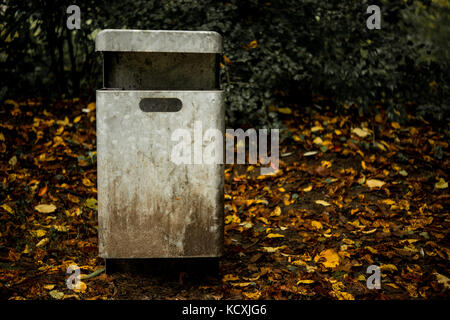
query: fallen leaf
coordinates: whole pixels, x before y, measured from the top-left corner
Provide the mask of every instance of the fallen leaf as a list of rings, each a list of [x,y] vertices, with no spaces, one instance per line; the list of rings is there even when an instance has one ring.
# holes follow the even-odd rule
[[[281,214],[281,209],[278,205],[271,213],[270,216],[280,216]]]
[[[53,290],[49,292],[50,296],[55,299],[59,300],[63,298],[64,297],[64,293],[57,290]]]
[[[49,204],[41,204],[36,206],[35,205],[35,210],[41,213],[51,213],[55,211],[56,210],[56,206],[52,204],[48,205]]]
[[[14,167],[17,163],[17,158],[18,157],[14,156],[13,157],[12,156],[8,162],[10,165]]]
[[[28,244],[26,244],[24,250],[21,252],[24,254],[28,254],[31,250],[29,248]]]
[[[47,186],[45,186],[41,188],[38,193],[38,196],[42,197],[47,191]]]
[[[306,157],[316,155],[318,152],[319,151],[310,151],[305,153],[302,155]]]
[[[331,204],[323,200],[316,200],[315,203],[323,206],[330,206]]]
[[[243,295],[248,298],[251,299],[255,300],[260,298],[261,294],[261,292],[257,291],[255,292],[243,292]]]
[[[230,281],[234,281],[239,280],[239,277],[232,274],[227,274],[223,276],[222,281],[225,282]]]
[[[76,196],[73,195],[69,193],[67,195],[68,200],[74,203],[79,203],[80,199]]]
[[[398,271],[397,267],[395,265],[391,264],[383,264],[385,265],[381,265],[380,268],[383,271],[393,272],[394,271]]]
[[[86,187],[90,187],[94,185],[88,178],[84,178],[83,177],[82,182]]]
[[[372,189],[373,188],[380,188],[386,183],[380,180],[374,179],[370,179],[366,181],[367,186]]]
[[[325,249],[327,250],[323,250],[318,256],[317,254],[313,261],[317,262],[320,260],[325,260],[319,262],[322,263],[324,267],[329,268],[333,268],[339,265],[340,261],[340,260],[339,256],[335,250],[331,249]]]
[[[323,228],[323,226],[321,222],[313,220],[312,222],[311,220],[311,225],[315,228],[319,230]]]
[[[323,144],[323,140],[319,137],[316,137],[313,141],[314,144],[318,144],[319,145]]]
[[[285,236],[281,234],[271,233],[266,236],[269,238],[280,238]]]
[[[87,287],[87,285],[82,281],[78,281],[76,286],[74,286],[74,291],[78,293],[82,292],[81,293],[86,291]]]
[[[14,212],[12,208],[8,205],[7,204],[3,204],[1,207],[6,211],[11,214],[15,213]]]
[[[263,249],[265,252],[272,253],[278,251],[278,250],[286,248],[286,246],[281,246],[279,247],[263,247]]]
[[[442,178],[440,178],[438,182],[435,184],[435,188],[440,189],[444,189],[448,188],[448,182],[447,182]]]
[[[400,129],[400,124],[396,122],[393,122],[392,121],[391,126],[396,129]]]
[[[371,133],[369,129],[365,128],[354,128],[353,130],[352,128],[352,133],[356,134],[359,137],[364,138],[370,135]]]
[[[42,286],[45,287],[43,288],[47,290],[51,290],[56,286],[53,284],[48,284],[50,285],[46,285]]]
[[[37,247],[45,246],[49,241],[49,239],[47,238],[45,238],[41,240],[36,244],[36,248]]]
[[[436,272],[434,272],[434,276],[435,275],[438,282],[439,283],[444,285],[445,289],[449,289],[450,287],[450,279],[447,277],[443,275]]]
[[[292,114],[292,110],[291,109],[286,107],[287,108],[278,108],[278,112],[282,113],[283,114]]]
[[[240,283],[231,283],[232,286],[244,287],[248,286],[253,282],[244,282]]]
[[[46,235],[47,231],[42,229],[37,229],[39,230],[32,230],[31,233],[35,236],[40,238]]]
[[[96,210],[97,210],[97,200],[93,198],[90,198],[86,200],[86,206],[91,209]]]
[[[297,285],[302,284],[311,284],[315,282],[316,281],[307,279],[305,280],[301,280],[297,281]]]

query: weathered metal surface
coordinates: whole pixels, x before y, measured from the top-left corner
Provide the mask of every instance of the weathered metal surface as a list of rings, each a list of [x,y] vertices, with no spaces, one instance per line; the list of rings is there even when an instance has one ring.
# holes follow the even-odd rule
[[[206,53],[199,54],[189,53],[117,52],[104,52],[104,75],[105,81],[104,86],[107,88],[120,88],[126,90],[205,90],[218,88],[216,73],[219,67],[216,54]]]
[[[201,121],[204,132],[209,128],[216,128],[224,132],[224,105],[221,91],[127,91],[97,90],[98,211],[99,229],[99,255],[104,258],[153,258],[176,257],[216,257],[222,255],[223,239],[223,164],[176,164],[170,161],[171,148],[176,142],[171,141],[171,133],[178,128],[193,129],[195,121]],[[182,101],[182,109],[177,112],[143,112],[139,106],[141,100],[147,98],[176,98]]]
[[[96,37],[95,44],[96,51],[108,51],[166,52],[201,53],[222,53],[222,39],[220,34],[210,31],[176,31],[154,30],[132,30],[106,29],[99,32]]]

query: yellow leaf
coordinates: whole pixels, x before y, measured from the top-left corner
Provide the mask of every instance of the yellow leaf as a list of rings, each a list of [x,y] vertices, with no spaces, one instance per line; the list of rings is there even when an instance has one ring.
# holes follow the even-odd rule
[[[450,289],[450,279],[443,275],[436,272],[434,272],[434,276],[435,275],[438,282],[439,283],[443,284],[446,289]]]
[[[337,299],[340,300],[355,300],[354,296],[351,294],[346,292],[338,291],[332,291],[334,292]]]
[[[267,219],[263,217],[259,217],[258,220],[262,221],[263,223],[267,225],[270,224],[268,220]]]
[[[300,260],[296,260],[291,263],[294,265],[302,266],[307,265],[305,261]]]
[[[49,241],[49,239],[47,238],[45,238],[43,239],[36,244],[36,247],[40,247],[46,245]]]
[[[315,126],[311,128],[311,132],[323,131],[324,130],[323,127],[319,126]]]
[[[435,188],[440,189],[444,189],[448,188],[448,182],[447,182],[442,178],[441,178],[438,180],[440,181],[435,184]]]
[[[391,126],[396,129],[400,129],[400,127],[399,123],[395,122],[393,122],[392,121]]]
[[[34,230],[30,232],[35,236],[40,238],[41,237],[45,236],[47,232],[45,230],[41,229],[37,230]]]
[[[49,204],[41,204],[36,206],[35,205],[35,210],[41,213],[51,213],[55,211],[56,210],[56,206],[52,204],[48,205]]]
[[[53,290],[49,292],[50,296],[55,299],[59,300],[63,298],[64,297],[64,293],[57,290]]]
[[[313,185],[309,185],[308,187],[301,189],[305,192],[307,192],[311,191],[313,187],[311,186]]]
[[[365,128],[361,129],[362,128],[354,128],[353,130],[352,128],[352,133],[356,134],[358,137],[363,138],[364,138],[370,135],[371,133],[369,129]]]
[[[239,280],[239,277],[232,274],[227,274],[223,276],[222,281],[225,282],[230,281],[234,281]]]
[[[254,299],[255,300],[260,298],[261,294],[261,292],[257,291],[255,292],[243,292],[243,295],[246,297],[250,299]]]
[[[333,268],[339,265],[340,261],[339,255],[337,254],[335,250],[331,249],[325,249],[327,250],[323,250],[318,256],[317,254],[313,261],[317,262],[320,260],[325,260],[321,262],[326,268]]]
[[[376,232],[377,229],[376,228],[366,231],[360,231],[365,234],[370,234]]]
[[[372,189],[373,188],[380,188],[386,183],[380,180],[374,179],[370,179],[366,181],[367,186]]]
[[[390,199],[384,199],[386,200],[382,200],[382,203],[389,205],[394,205],[395,203],[396,202]]]
[[[270,216],[280,216],[281,214],[281,209],[278,205],[271,213]]]
[[[248,46],[250,47],[248,48],[256,48],[258,45],[257,40],[254,40],[250,42]]]
[[[239,217],[234,214],[233,215],[229,215],[225,217],[225,224],[228,224],[233,222],[234,223],[240,223],[241,221]]]
[[[321,161],[321,166],[323,167],[330,168],[332,166],[331,162],[327,161]]]
[[[74,120],[73,123],[77,123],[81,120],[81,116],[77,116]]]
[[[55,225],[54,224],[53,228],[58,231],[61,232],[66,232],[68,231],[68,227],[67,226]]]
[[[28,244],[27,243],[23,251],[21,252],[24,254],[28,254],[30,251]]]
[[[379,123],[382,123],[383,121],[382,115],[381,114],[377,114],[375,117],[375,121]]]
[[[273,253],[281,249],[283,249],[287,247],[288,246],[282,246],[278,247],[263,247],[263,249],[264,251],[269,253]]]
[[[78,293],[86,291],[87,287],[87,286],[84,282],[80,281],[78,281],[76,286],[74,286],[74,291]]]
[[[323,200],[316,200],[315,203],[318,204],[319,204],[323,206],[330,206],[331,204]]]
[[[17,158],[18,157],[14,156],[13,157],[12,156],[8,162],[10,165],[14,167],[17,163]]]
[[[280,238],[285,236],[281,234],[280,234],[271,233],[266,236],[269,238]]]
[[[284,114],[292,114],[292,110],[291,109],[286,107],[287,108],[278,108],[278,112]]]
[[[6,204],[3,204],[1,207],[6,211],[11,214],[15,213],[14,212],[12,208]]]
[[[231,283],[232,287],[233,286],[245,287],[251,284],[251,282],[243,282],[241,283]]]
[[[400,289],[396,284],[392,283],[387,283],[385,284],[396,289]]]
[[[366,246],[365,249],[369,250],[371,253],[376,254],[379,252],[375,249],[369,246]]]
[[[316,137],[313,141],[314,144],[319,144],[317,145],[322,144],[323,144],[323,140],[319,137]]]
[[[315,282],[314,280],[310,280],[306,279],[307,280],[301,280],[297,281],[297,285],[302,284],[311,284]]]
[[[53,284],[49,284],[51,285],[46,285],[42,286],[45,287],[43,288],[47,290],[51,290],[56,286]]]
[[[311,225],[315,228],[320,230],[321,229],[323,228],[323,224],[322,226],[321,222],[313,220],[312,222],[311,220]]]
[[[398,271],[397,267],[395,265],[391,264],[383,264],[385,265],[381,265],[380,268],[383,271],[390,271],[388,272]]]
[[[97,103],[93,102],[88,104],[87,109],[90,109],[88,110],[92,111],[96,109],[96,104]]]

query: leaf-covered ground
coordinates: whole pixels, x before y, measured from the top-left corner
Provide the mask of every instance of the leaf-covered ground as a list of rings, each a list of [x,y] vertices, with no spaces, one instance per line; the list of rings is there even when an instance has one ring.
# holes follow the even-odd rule
[[[97,256],[95,106],[78,100],[47,102],[32,100],[23,102],[7,101],[0,112],[0,299],[324,299],[427,299],[448,296],[450,248],[449,244],[448,127],[436,127],[422,119],[408,118],[407,125],[389,121],[384,111],[372,119],[330,113],[325,107],[294,112],[286,108],[281,110],[287,130],[282,134],[280,169],[274,176],[259,176],[258,166],[227,166],[225,172],[225,255],[221,260],[219,277],[199,278],[186,273],[170,278],[163,275],[149,276],[125,273],[106,274],[100,270],[105,262]],[[91,275],[77,291],[66,288],[66,270],[71,263],[80,266],[82,275]],[[371,265],[380,266],[382,277],[381,290],[369,290],[366,286],[366,268]]]

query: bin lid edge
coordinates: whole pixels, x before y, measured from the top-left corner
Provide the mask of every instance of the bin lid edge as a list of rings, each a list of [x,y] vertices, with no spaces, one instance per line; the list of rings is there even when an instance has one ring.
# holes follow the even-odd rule
[[[140,30],[118,29],[104,29],[98,33],[95,39],[95,51],[102,51],[133,52],[158,52],[201,53],[223,53],[222,36],[214,31],[193,31],[171,30]]]

